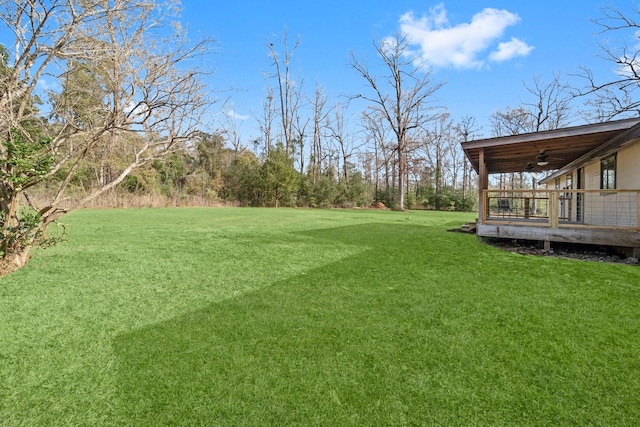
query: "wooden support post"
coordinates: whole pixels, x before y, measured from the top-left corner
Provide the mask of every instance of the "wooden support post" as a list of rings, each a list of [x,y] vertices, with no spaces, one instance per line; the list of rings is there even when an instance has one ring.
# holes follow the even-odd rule
[[[559,201],[558,197],[559,193],[556,191],[551,191],[549,194],[549,203],[548,210],[549,220],[551,228],[558,228],[558,221],[559,207],[558,205]]]
[[[478,178],[479,200],[479,219],[480,223],[485,223],[487,215],[488,207],[487,193],[486,191],[488,188],[488,175],[486,166],[484,153],[484,149],[479,149],[479,171]]]

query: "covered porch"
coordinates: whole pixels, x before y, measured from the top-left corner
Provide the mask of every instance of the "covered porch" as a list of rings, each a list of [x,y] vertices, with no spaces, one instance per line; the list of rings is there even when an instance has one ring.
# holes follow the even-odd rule
[[[533,240],[548,242],[580,243],[619,247],[640,248],[640,190],[510,190],[485,190],[483,191],[484,209],[477,225],[477,232],[479,236],[502,238]]]
[[[548,249],[552,242],[588,244],[626,248],[623,252],[636,257],[640,254],[640,182],[633,188],[606,190],[585,188],[579,183],[573,188],[515,189],[510,190],[490,188],[489,175],[496,174],[530,172],[550,174],[570,170],[578,164],[595,158],[640,137],[640,118],[512,136],[479,140],[461,143],[466,155],[478,174],[479,190],[479,207],[476,231],[479,237],[489,237],[543,241]]]

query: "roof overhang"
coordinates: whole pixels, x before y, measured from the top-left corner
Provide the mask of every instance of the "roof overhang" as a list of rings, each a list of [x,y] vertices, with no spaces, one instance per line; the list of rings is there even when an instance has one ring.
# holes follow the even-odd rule
[[[470,141],[461,144],[466,155],[476,172],[480,171],[480,153],[483,151],[487,174],[522,172],[526,170],[534,172],[564,170],[580,161],[585,161],[590,156],[597,156],[599,152],[603,152],[616,146],[620,146],[629,141],[640,136],[640,118],[629,119],[571,127],[562,129]],[[543,152],[547,157],[548,164],[543,166],[538,165],[537,156]],[[529,164],[531,169],[526,169]]]

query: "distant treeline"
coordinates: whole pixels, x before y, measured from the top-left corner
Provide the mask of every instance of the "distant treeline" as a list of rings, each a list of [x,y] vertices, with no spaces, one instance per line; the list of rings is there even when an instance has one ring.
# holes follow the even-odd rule
[[[237,150],[226,147],[223,136],[202,133],[189,150],[176,152],[132,171],[119,186],[95,201],[95,206],[120,206],[126,201],[126,205],[150,205],[179,204],[255,206],[274,207],[367,207],[375,204],[393,207],[396,199],[395,183],[387,182],[383,174],[365,174],[357,165],[349,163],[339,169],[331,163],[321,171],[310,167],[301,172],[296,169],[292,156],[287,154],[282,144],[272,147],[268,154],[258,155],[247,149]],[[420,181],[409,181],[406,204],[409,209],[474,210],[476,203],[476,193],[467,189],[466,193],[449,185],[436,186],[436,176],[424,171]],[[119,151],[113,148],[99,158],[87,159],[80,165],[70,185],[72,192],[80,199],[93,188],[113,179],[112,174],[119,173],[121,161]],[[46,185],[36,191],[46,191]]]

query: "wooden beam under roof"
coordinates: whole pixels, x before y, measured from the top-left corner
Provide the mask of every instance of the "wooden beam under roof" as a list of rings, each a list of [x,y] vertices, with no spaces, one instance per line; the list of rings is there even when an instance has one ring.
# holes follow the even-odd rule
[[[530,171],[537,172],[561,169],[570,163],[601,146],[611,139],[635,126],[640,124],[640,118],[635,118],[609,122],[571,127],[563,129],[469,141],[460,144],[476,172],[480,173],[480,149],[483,153],[487,174],[519,172],[523,172],[529,163],[534,168]],[[537,165],[537,157],[543,151],[548,157],[549,164],[544,166]]]

